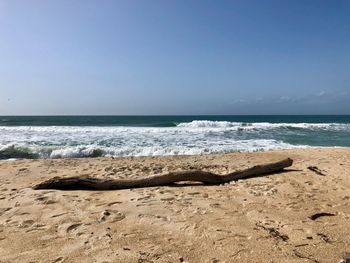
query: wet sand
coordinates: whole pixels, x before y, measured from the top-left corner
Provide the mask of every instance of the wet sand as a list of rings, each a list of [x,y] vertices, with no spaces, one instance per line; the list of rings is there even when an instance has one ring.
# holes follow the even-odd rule
[[[277,151],[258,153],[239,153],[197,156],[71,159],[0,161],[0,262],[339,262],[345,252],[350,252],[350,148],[320,148]],[[79,191],[31,190],[32,185],[56,176],[67,176],[84,175],[114,178],[133,178],[177,170],[200,169],[222,174],[260,164],[279,160],[286,157],[294,158],[294,163],[288,172],[234,182],[218,186],[195,185],[183,187],[159,187],[112,191]],[[317,166],[326,176],[321,176],[309,170],[307,166]],[[314,220],[309,218],[316,213],[329,213],[334,216],[322,216]]]

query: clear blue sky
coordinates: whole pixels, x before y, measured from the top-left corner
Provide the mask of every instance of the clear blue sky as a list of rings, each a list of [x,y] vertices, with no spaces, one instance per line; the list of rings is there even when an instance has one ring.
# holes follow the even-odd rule
[[[214,1],[166,0],[84,1],[58,0],[54,1],[14,0],[0,0],[0,115],[15,114],[239,114],[350,114],[350,1],[295,0],[255,1],[248,0]]]

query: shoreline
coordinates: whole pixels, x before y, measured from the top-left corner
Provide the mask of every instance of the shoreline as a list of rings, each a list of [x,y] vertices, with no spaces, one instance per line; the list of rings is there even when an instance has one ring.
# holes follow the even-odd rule
[[[90,156],[84,157],[56,157],[50,158],[52,157],[26,158],[16,158],[0,159],[0,163],[4,161],[29,161],[52,160],[79,160],[83,159],[87,160],[106,159],[117,159],[132,158],[130,159],[137,158],[163,158],[170,157],[168,158],[177,157],[196,157],[209,156],[237,154],[252,153],[280,152],[297,150],[301,150],[330,149],[328,150],[337,149],[350,149],[350,146],[316,146],[302,145],[298,145],[292,148],[278,149],[266,149],[248,151],[242,150],[233,151],[229,152],[215,153],[189,154],[179,154],[157,155],[138,155],[132,156],[134,155],[124,156],[98,156],[94,157]]]
[[[171,156],[77,158],[0,161],[0,262],[94,262],[304,262],[306,258],[323,262],[339,262],[345,252],[350,252],[350,175],[350,147],[319,147],[311,148],[216,154]],[[285,158],[291,157],[295,162],[288,172],[233,182],[220,186],[195,185],[183,187],[173,187],[169,186],[111,191],[80,191],[32,190],[30,186],[56,176],[88,175],[96,177],[126,179],[179,170],[198,169],[215,172],[221,174]],[[321,176],[306,168],[315,165],[327,175]],[[316,213],[329,213],[335,216],[324,216],[312,221],[310,217]]]

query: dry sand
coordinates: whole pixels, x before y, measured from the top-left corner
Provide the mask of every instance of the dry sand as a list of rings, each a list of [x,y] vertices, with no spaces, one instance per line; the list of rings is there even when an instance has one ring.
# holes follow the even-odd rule
[[[240,153],[216,155],[164,157],[72,159],[0,161],[0,262],[339,262],[345,252],[350,252],[350,148],[275,151],[262,153]],[[30,186],[55,176],[89,175],[99,177],[129,178],[184,169],[202,169],[224,174],[234,170],[281,159],[289,156],[295,160],[292,171],[218,186],[161,187],[114,191],[80,191],[32,190]],[[332,213],[336,216],[325,216],[312,221],[309,216],[321,212]],[[327,176],[320,176],[306,168],[311,165],[319,167]]]

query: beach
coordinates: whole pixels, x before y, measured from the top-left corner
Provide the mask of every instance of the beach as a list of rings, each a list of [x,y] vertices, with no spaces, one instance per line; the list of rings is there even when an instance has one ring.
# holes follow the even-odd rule
[[[0,161],[0,262],[288,262],[339,262],[345,252],[350,252],[350,147],[276,150],[272,151],[181,156],[117,157],[48,159]],[[108,191],[84,191],[32,190],[32,186],[50,178],[87,175],[99,178],[135,178],[174,171],[195,169],[223,174],[257,165],[280,160],[288,157],[293,158],[294,164],[286,172],[219,185],[168,186]],[[325,175],[320,175],[307,168],[314,165]]]
[[[350,11],[350,1],[96,1],[22,1],[0,0],[0,263],[281,263],[350,263]]]

